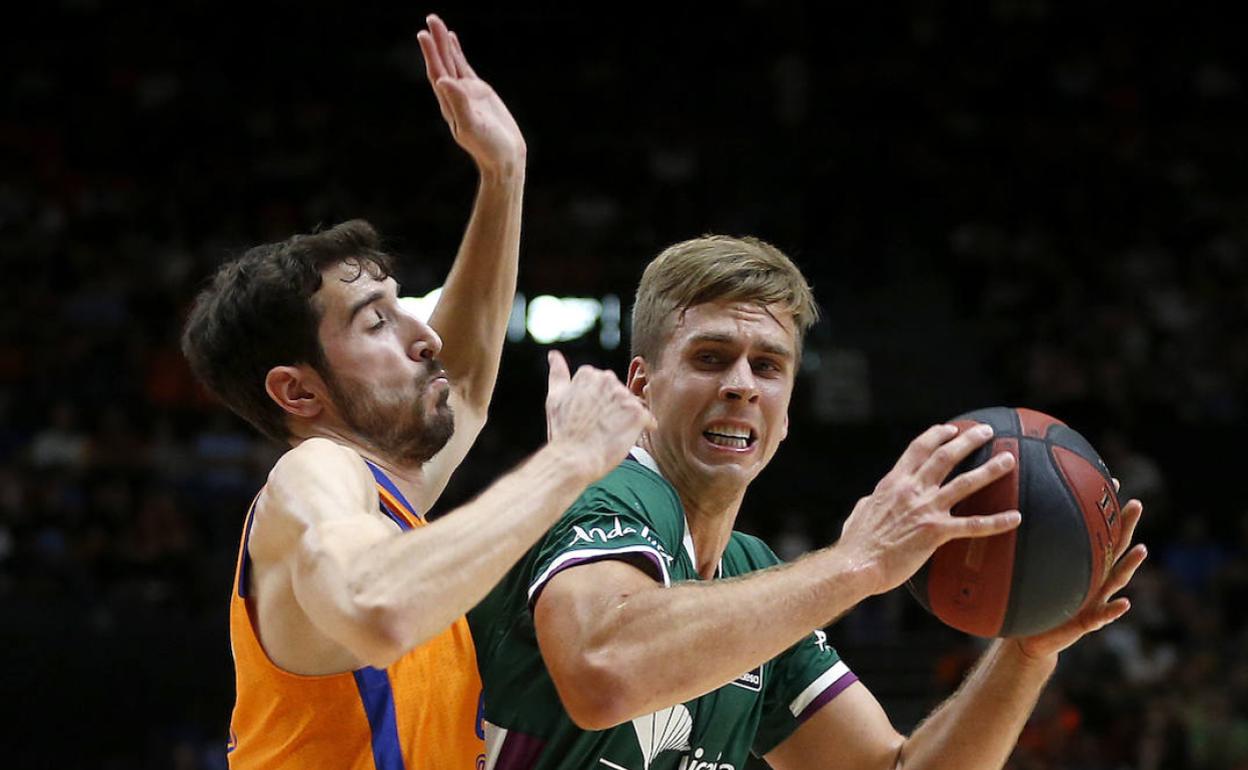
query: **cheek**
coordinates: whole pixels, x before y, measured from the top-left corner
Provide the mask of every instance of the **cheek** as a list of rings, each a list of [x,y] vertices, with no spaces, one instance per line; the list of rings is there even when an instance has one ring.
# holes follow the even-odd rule
[[[768,422],[781,440],[787,436],[789,420],[788,413],[791,394],[791,389],[786,388],[777,390],[768,401],[767,416]]]
[[[352,354],[354,370],[373,379],[388,381],[409,377],[408,362],[402,352],[392,345],[374,343],[360,346]]]
[[[715,387],[706,385],[693,375],[669,386],[664,392],[665,397],[662,402],[661,411],[678,421],[694,420],[708,402],[715,400]]]

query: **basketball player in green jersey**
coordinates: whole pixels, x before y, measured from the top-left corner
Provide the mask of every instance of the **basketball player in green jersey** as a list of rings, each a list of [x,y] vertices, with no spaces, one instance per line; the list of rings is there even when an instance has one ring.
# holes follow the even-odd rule
[[[898,587],[943,543],[953,538],[989,536],[1018,526],[1016,510],[980,517],[953,517],[950,508],[1010,470],[1014,459],[1006,453],[945,482],[958,463],[990,438],[990,429],[935,425],[916,438],[874,490],[856,504],[835,544],[783,566],[761,541],[732,530],[747,485],[771,459],[788,429],[787,410],[805,331],[817,314],[807,283],[789,259],[766,242],[707,236],[672,246],[647,267],[635,302],[629,388],[648,405],[656,420],[622,466],[588,489],[470,616],[486,693],[487,768],[503,769],[741,770],[751,752],[777,768],[872,770],[1002,767],[1061,650],[1125,613],[1129,602],[1112,596],[1127,584],[1146,554],[1142,546],[1126,551],[1142,507],[1134,500],[1124,506],[1124,538],[1098,600],[1069,623],[1044,635],[994,642],[960,690],[907,737],[895,731],[878,702],[816,630],[868,597]]]

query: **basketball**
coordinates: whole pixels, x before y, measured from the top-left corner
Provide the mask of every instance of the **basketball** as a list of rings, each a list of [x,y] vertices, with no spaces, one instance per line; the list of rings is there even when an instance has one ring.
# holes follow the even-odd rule
[[[1028,636],[1049,630],[1072,618],[1093,598],[1112,567],[1114,549],[1121,536],[1120,507],[1108,469],[1088,440],[1053,416],[1023,408],[994,407],[969,412],[951,421],[963,429],[982,422],[994,428],[994,437],[956,468],[950,478],[978,466],[1002,450],[1012,453],[1017,461],[1011,472],[961,502],[951,511],[958,516],[989,514],[1015,509],[1021,511],[1022,521],[1013,531],[985,538],[953,540],[940,547],[906,585],[922,605],[949,626],[980,637]]]

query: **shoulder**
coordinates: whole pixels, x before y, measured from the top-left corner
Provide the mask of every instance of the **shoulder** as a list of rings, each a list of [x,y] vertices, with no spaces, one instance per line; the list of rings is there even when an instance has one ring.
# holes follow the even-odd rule
[[[280,500],[290,496],[298,497],[324,489],[339,489],[345,487],[361,489],[373,486],[372,475],[363,459],[354,449],[327,439],[318,437],[305,440],[281,456],[269,474],[265,490]]]
[[[588,487],[570,508],[567,515],[574,516],[590,513],[610,513],[633,517],[664,533],[670,532],[678,539],[683,536],[684,513],[678,496],[672,486],[658,474],[632,460],[625,460],[603,478]]]
[[[755,536],[734,530],[730,538],[729,545],[725,550],[724,559],[735,567],[734,573],[738,574],[763,569],[782,563],[782,561],[763,540]]]
[[[622,502],[632,507],[643,506],[654,514],[665,514],[678,513],[683,516],[683,509],[674,488],[661,476],[635,461],[627,459],[602,478],[588,487],[578,500],[577,503],[604,502]]]
[[[361,456],[351,448],[323,438],[313,438],[304,441],[284,454],[276,463],[257,499],[253,516],[251,541],[253,553],[257,550],[264,551],[267,543],[283,547],[316,522],[354,512],[362,512],[376,507],[377,491],[368,467]]]
[[[270,483],[287,475],[297,474],[312,470],[330,469],[368,471],[362,458],[355,450],[326,438],[314,437],[303,441],[283,454],[276,463],[269,476]]]

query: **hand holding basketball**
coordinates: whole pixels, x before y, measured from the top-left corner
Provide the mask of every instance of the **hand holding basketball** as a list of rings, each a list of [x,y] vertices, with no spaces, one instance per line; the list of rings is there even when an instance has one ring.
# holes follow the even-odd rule
[[[993,430],[984,424],[963,430],[949,424],[934,425],[911,442],[892,470],[879,482],[872,494],[859,500],[843,527],[837,547],[846,549],[853,565],[867,575],[872,594],[885,592],[902,584],[944,543],[956,538],[978,538],[1002,533],[1017,527],[1021,519],[1017,511],[1004,511],[982,516],[956,517],[950,512],[956,504],[1013,470],[1015,459],[1008,453],[1001,453],[985,463],[944,482],[957,465],[991,438]]]
[[[1130,545],[1135,529],[1142,515],[1143,508],[1140,500],[1132,499],[1122,507],[1122,538],[1114,556],[1114,565],[1096,597],[1068,622],[1044,633],[1028,637],[1018,637],[1016,641],[1025,656],[1037,659],[1057,654],[1072,645],[1084,636],[1098,630],[1122,617],[1130,608],[1130,600],[1114,596],[1127,586],[1147,556],[1147,548],[1142,544]]]

